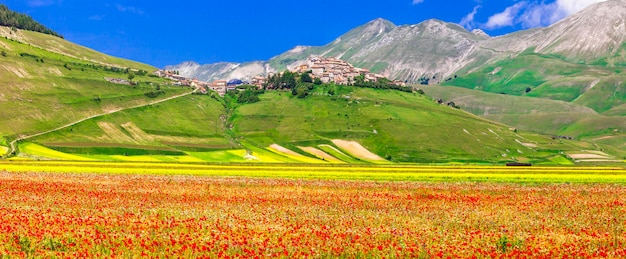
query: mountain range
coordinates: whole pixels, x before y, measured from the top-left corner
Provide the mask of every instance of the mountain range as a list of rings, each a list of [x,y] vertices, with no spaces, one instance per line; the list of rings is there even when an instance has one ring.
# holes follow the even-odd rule
[[[609,65],[623,65],[626,61],[624,45],[625,32],[626,0],[612,0],[593,5],[546,28],[528,30],[497,37],[490,37],[480,30],[468,31],[460,25],[433,19],[414,25],[406,25],[398,26],[384,19],[377,19],[350,31],[328,44],[320,47],[298,46],[267,61],[259,61],[243,63],[231,63],[225,62],[205,65],[189,62],[167,67],[166,69],[180,70],[183,75],[207,81],[218,79],[247,78],[269,72],[281,71],[298,65],[310,55],[318,55],[338,58],[349,62],[359,67],[366,68],[391,78],[416,82],[422,77],[445,79],[452,75],[465,73],[476,70],[486,63],[492,63],[513,57],[525,52],[558,56],[573,62],[581,62],[586,64],[605,63]]]

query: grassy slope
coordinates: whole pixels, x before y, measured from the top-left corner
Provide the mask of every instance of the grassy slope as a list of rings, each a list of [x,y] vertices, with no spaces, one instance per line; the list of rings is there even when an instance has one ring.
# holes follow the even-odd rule
[[[91,65],[101,66],[104,62],[120,67],[129,66],[133,69],[142,69],[151,72],[156,69],[149,66],[106,56],[57,38],[47,35],[32,32],[18,31],[20,42],[0,37],[0,48],[8,54],[0,57],[0,117],[4,126],[0,130],[0,136],[35,133],[54,128],[88,116],[116,109],[140,104],[155,100],[145,96],[144,93],[156,90],[154,85],[149,83],[165,85],[165,80],[149,77],[137,77],[135,81],[143,82],[137,87],[113,84],[105,81],[103,77],[120,78],[128,78],[125,73],[106,72],[101,67],[97,69]],[[189,91],[188,89],[164,87],[165,93],[157,99]],[[54,52],[35,47],[35,44],[51,48]],[[72,53],[72,56],[61,55],[56,52]],[[23,52],[37,57],[20,56]],[[21,42],[33,42],[32,46]],[[66,68],[66,63],[70,69]]]
[[[323,89],[318,90],[318,95],[310,96],[305,99],[298,99],[285,92],[271,92],[264,95],[261,102],[243,106],[236,110],[232,121],[235,126],[234,131],[249,143],[260,147],[264,147],[274,143],[297,150],[294,146],[316,146],[322,144],[329,144],[331,139],[355,140],[382,157],[401,162],[452,162],[456,161],[489,162],[511,161],[511,157],[538,162],[546,161],[560,150],[582,148],[577,144],[552,142],[548,137],[532,134],[518,134],[512,131],[506,126],[490,122],[449,107],[439,105],[424,96],[398,92],[366,89],[356,89],[351,93],[345,87],[339,87],[334,91],[343,95],[334,97],[320,96],[327,91]],[[531,149],[520,144],[516,140],[526,143],[536,143],[539,147]]]
[[[64,56],[70,57],[92,63],[97,63],[111,66],[128,67],[150,71],[156,70],[155,68],[149,65],[137,62],[119,58],[107,55],[62,39],[45,34],[34,32],[21,30],[13,31],[9,28],[0,26],[0,36],[19,41],[37,48],[43,49],[60,54]]]
[[[511,161],[511,157],[524,161],[539,163],[568,163],[559,152],[569,150],[596,149],[592,145],[574,141],[553,141],[548,137],[535,134],[513,132],[506,126],[487,121],[450,107],[438,105],[428,97],[401,92],[332,86],[338,96],[325,96],[331,86],[316,89],[316,93],[304,99],[295,98],[288,92],[269,92],[261,96],[261,102],[236,107],[230,121],[225,123],[220,120],[226,110],[219,101],[206,96],[190,96],[148,107],[129,110],[84,122],[73,127],[36,138],[33,141],[67,153],[90,154],[85,159],[131,161],[124,154],[133,156],[136,161],[145,161],[151,155],[155,161],[189,160],[190,156],[204,161],[219,162],[245,162],[245,152],[236,144],[231,142],[227,134],[240,141],[243,146],[264,162],[297,162],[303,159],[269,151],[268,146],[276,143],[303,155],[312,157],[296,146],[316,147],[344,161],[352,163],[364,163],[348,155],[337,153],[338,148],[329,140],[336,139],[355,140],[378,155],[396,162],[460,162],[487,163]],[[41,157],[54,152],[41,147],[26,146]],[[225,124],[233,125],[232,133],[225,129]],[[520,143],[531,143],[538,146],[530,148]],[[56,159],[65,157],[57,154]]]
[[[451,99],[468,111],[486,118],[527,130],[548,134],[572,136],[587,141],[591,141],[604,136],[620,138],[626,131],[626,103],[625,74],[623,64],[609,64],[600,61],[593,64],[572,63],[556,56],[537,54],[529,51],[512,58],[485,65],[477,70],[443,83],[447,86],[459,86],[470,90],[425,87],[426,91],[434,96],[441,96],[444,100]],[[620,147],[622,143],[600,142],[609,149],[615,149],[619,156],[625,153]],[[483,92],[497,93],[506,95],[496,95]],[[530,92],[526,93],[526,88],[530,88]]]
[[[128,153],[129,151],[123,149],[132,149],[131,154],[141,155],[144,150],[155,150],[163,154],[181,153],[181,151],[201,151],[221,149],[229,149],[234,147],[225,134],[224,124],[219,116],[225,114],[225,110],[219,102],[207,96],[199,96],[193,95],[154,105],[132,109],[90,120],[67,129],[37,137],[33,141],[52,147],[57,150],[66,151],[72,153],[91,153],[112,155]]]
[[[600,65],[592,65],[572,63],[563,60],[558,57],[526,52],[512,58],[503,60],[483,66],[479,69],[446,82],[444,84],[495,93],[501,93],[510,95],[535,97],[572,102],[589,107],[598,112],[605,112],[624,103],[626,90],[622,83],[625,75],[623,67],[608,67]],[[525,91],[530,88],[530,93]]]
[[[445,101],[452,101],[467,111],[485,118],[503,123],[507,125],[513,125],[519,129],[546,134],[570,136],[601,145],[609,149],[614,148],[618,156],[623,156],[624,152],[620,147],[624,143],[617,141],[613,142],[607,141],[599,142],[595,139],[605,136],[613,136],[612,139],[619,139],[626,131],[626,118],[619,115],[619,107],[613,110],[616,116],[608,116],[612,114],[600,114],[587,107],[573,103],[540,98],[496,94],[450,86],[421,86],[426,93],[434,98],[441,98]]]
[[[418,86],[423,90],[431,97],[437,99],[441,98],[445,102],[453,101],[467,111],[477,115],[510,114],[534,114],[557,113],[574,113],[584,115],[598,115],[593,109],[580,105],[563,101],[554,100],[524,96],[505,95],[474,90],[460,87],[448,86],[422,86]]]

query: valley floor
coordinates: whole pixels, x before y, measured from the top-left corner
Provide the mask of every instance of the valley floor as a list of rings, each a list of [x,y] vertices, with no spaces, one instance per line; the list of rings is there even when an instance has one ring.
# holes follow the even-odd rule
[[[0,257],[158,257],[229,258],[248,257],[271,258],[294,258],[359,257],[366,258],[399,257],[415,258],[520,257],[546,258],[563,257],[589,258],[626,256],[626,170],[617,168],[538,168],[370,166],[264,166],[134,163],[2,162],[0,169]],[[589,184],[568,184],[581,181]]]

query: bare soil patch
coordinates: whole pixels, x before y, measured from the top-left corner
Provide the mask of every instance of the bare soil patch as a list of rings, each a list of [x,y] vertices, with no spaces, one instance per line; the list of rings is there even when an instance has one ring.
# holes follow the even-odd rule
[[[386,160],[377,155],[371,152],[365,148],[359,143],[355,141],[350,141],[335,139],[331,141],[335,144],[335,145],[354,156],[360,159],[374,161],[384,161]]]
[[[48,68],[48,72],[54,75],[61,76],[64,74],[57,68]]]
[[[623,160],[619,160],[605,159],[586,159],[582,160],[576,160],[579,162],[595,162],[612,163],[617,163],[624,162]]]
[[[610,157],[597,154],[569,154],[569,156],[573,159],[579,160],[582,159],[607,159]]]
[[[154,141],[154,137],[153,137],[142,130],[133,123],[131,122],[127,122],[127,123],[120,125],[120,126],[128,132],[132,137],[134,139],[140,142],[152,142]]]
[[[291,156],[302,157],[306,157],[302,155],[289,149],[288,149],[277,144],[273,144],[269,147],[281,153]]]
[[[539,145],[532,143],[530,143],[522,142],[516,139],[516,142],[526,147],[533,148],[539,147],[537,146]]]
[[[2,67],[9,72],[10,72],[16,75],[17,77],[22,78],[31,78],[30,74],[22,68],[20,67],[16,67],[8,65],[3,65]]]
[[[137,143],[132,138],[127,135],[113,123],[105,122],[98,122],[98,126],[104,131],[105,135],[103,138],[106,139],[112,140],[118,142],[126,142]]]

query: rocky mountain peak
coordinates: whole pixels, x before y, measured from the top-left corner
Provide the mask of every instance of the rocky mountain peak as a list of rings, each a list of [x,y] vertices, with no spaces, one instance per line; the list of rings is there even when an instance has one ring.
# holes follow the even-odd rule
[[[179,65],[184,66],[200,66],[200,64],[194,61],[186,61],[184,62],[183,62]]]
[[[547,52],[563,54],[567,56],[576,56],[591,59],[608,54],[619,49],[626,39],[626,0],[611,0],[603,2],[597,3],[543,30],[542,35],[534,38],[542,37],[543,40],[538,41],[537,52]]]
[[[365,26],[359,27],[363,30],[360,32],[364,35],[376,35],[378,36],[393,30],[396,26],[396,25],[389,21],[381,18],[377,18],[377,19],[371,21],[364,25]]]
[[[393,28],[397,26],[390,21],[382,18],[377,18],[367,23],[366,26],[375,29],[384,29]]]
[[[490,38],[490,34],[489,36],[487,33],[480,29],[475,29],[471,31],[473,34],[483,38]]]

